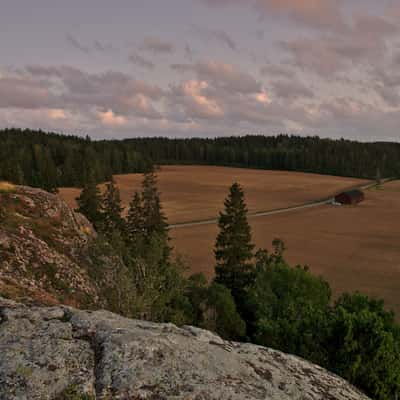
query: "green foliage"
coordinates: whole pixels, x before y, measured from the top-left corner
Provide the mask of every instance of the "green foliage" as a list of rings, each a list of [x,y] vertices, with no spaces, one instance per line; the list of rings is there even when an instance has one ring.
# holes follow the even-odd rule
[[[299,355],[320,364],[324,364],[327,357],[324,346],[324,340],[328,326],[329,304],[331,293],[328,283],[321,279],[312,275],[300,266],[293,268],[284,263],[281,253],[275,254],[270,257],[260,251],[257,255],[257,270],[254,285],[250,290],[249,301],[254,312],[254,339],[257,343],[279,349],[286,352]]]
[[[204,306],[203,319],[199,326],[215,332],[225,339],[232,340],[237,340],[244,337],[246,328],[245,323],[241,318],[236,308],[236,305],[233,297],[228,289],[224,286],[214,282],[208,289],[206,295],[206,300]]]
[[[188,279],[186,292],[191,304],[192,318],[190,323],[211,331],[215,332],[223,338],[229,340],[237,340],[244,337],[246,327],[244,322],[237,311],[235,302],[229,290],[224,286],[214,282],[209,286],[207,281],[203,274],[195,274]]]
[[[147,253],[152,252],[152,248],[151,244],[155,239],[158,243],[163,242],[164,246],[162,248],[163,255],[160,259],[160,262],[167,262],[170,254],[170,248],[168,244],[169,239],[168,232],[168,226],[167,221],[161,206],[160,195],[157,188],[157,179],[154,172],[149,172],[144,175],[141,193],[135,192],[129,207],[126,225],[126,239],[128,244],[137,255],[143,256]]]
[[[400,393],[400,339],[399,328],[395,323],[393,314],[384,310],[382,301],[372,300],[363,295],[357,293],[353,295],[345,294],[338,299],[333,310],[329,340],[330,352],[329,368],[363,390],[373,398],[379,400],[392,400],[396,394]]]
[[[127,254],[125,243],[118,232],[114,232],[106,238],[106,237],[100,234],[95,240],[90,243],[89,249],[89,260],[87,260],[87,266],[88,274],[97,285],[100,295],[102,304],[109,310],[128,317],[136,317],[136,291],[135,282],[131,265],[132,261]]]
[[[91,169],[97,182],[108,181],[113,174],[143,172],[149,169],[151,164],[145,153],[139,154],[133,144],[114,141],[92,141],[88,138],[83,138],[75,136],[69,136],[30,130],[6,129],[0,131],[0,180],[6,180],[18,184],[23,184],[36,187],[40,187],[53,192],[59,186],[82,186],[87,180],[86,172]]]
[[[145,222],[143,214],[142,202],[140,194],[136,191],[130,203],[126,223],[126,239],[131,247],[133,252],[137,254],[141,247],[141,243],[144,241]]]
[[[103,211],[101,221],[101,230],[106,236],[110,236],[115,231],[122,233],[124,230],[125,224],[124,220],[121,215],[123,210],[121,204],[120,193],[118,188],[116,186],[113,177],[110,182],[106,184],[106,190],[103,197],[102,206]]]
[[[254,312],[252,319],[247,320],[253,340],[257,343],[297,355],[321,365],[343,377],[375,399],[382,400],[391,400],[400,390],[400,329],[396,322],[392,313],[385,311],[383,301],[374,300],[360,294],[343,294],[332,308],[330,304],[331,291],[327,282],[309,273],[307,268],[298,266],[293,268],[285,264],[281,250],[282,246],[275,242],[275,251],[270,257],[265,250],[257,252],[256,261],[256,276],[254,284],[249,290],[247,304]]]
[[[190,302],[191,308],[191,312],[190,317],[189,324],[194,325],[201,325],[203,318],[203,313],[204,309],[203,304],[207,298],[208,282],[206,278],[203,273],[199,273],[192,275],[187,279],[186,288],[186,294]]]
[[[113,174],[144,172],[150,169],[152,162],[159,164],[198,164],[232,166],[277,170],[288,170],[375,179],[377,167],[382,177],[396,176],[400,175],[400,143],[360,143],[342,139],[336,140],[284,135],[274,136],[250,136],[209,139],[190,138],[184,139],[140,138],[117,141],[92,141],[88,138],[61,135],[30,130],[6,129],[0,132],[0,179],[50,189],[59,186],[82,186],[86,179],[85,172],[89,167],[93,168],[96,182],[108,181]]]
[[[166,218],[162,210],[160,198],[160,195],[157,188],[157,178],[154,172],[149,172],[145,174],[142,184],[143,191],[142,192],[142,214],[144,222],[144,238],[147,242],[151,239],[152,235],[156,234],[168,240],[168,226]],[[168,256],[168,252],[166,248],[167,253],[166,256]]]
[[[77,211],[81,213],[86,216],[88,220],[92,223],[94,227],[98,229],[101,226],[102,218],[101,210],[102,206],[102,199],[100,191],[97,186],[94,176],[92,171],[88,173],[88,178],[85,183],[79,197],[76,199],[78,206]]]
[[[217,263],[215,267],[216,276],[215,281],[224,286],[230,290],[238,306],[242,297],[243,297],[247,287],[251,284],[254,277],[254,269],[251,262],[253,257],[252,251],[254,246],[251,242],[251,231],[247,219],[247,209],[244,200],[244,194],[242,189],[239,184],[235,183],[230,188],[228,197],[225,201],[225,211],[220,213],[218,224],[220,231],[217,237],[215,247],[215,256]]]

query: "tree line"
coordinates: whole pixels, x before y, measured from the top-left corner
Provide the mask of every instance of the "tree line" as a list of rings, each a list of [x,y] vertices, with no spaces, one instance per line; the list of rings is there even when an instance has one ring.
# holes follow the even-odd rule
[[[216,332],[225,339],[247,341],[295,354],[320,365],[348,380],[374,399],[393,400],[400,390],[400,328],[395,319],[394,314],[385,310],[383,301],[369,298],[361,293],[344,294],[333,302],[329,284],[324,280],[311,274],[307,266],[291,266],[284,260],[285,244],[279,238],[272,242],[273,250],[255,249],[248,220],[244,192],[237,182],[231,186],[218,220],[219,232],[215,242],[215,277],[210,283],[201,273],[187,277],[188,268],[178,257],[174,257],[169,241],[168,224],[163,212],[155,172],[149,171],[144,174],[141,191],[134,192],[127,213],[123,213],[118,189],[113,180],[108,183],[104,194],[100,194],[94,179],[88,179],[78,199],[78,210],[87,216],[100,234],[92,247],[99,257],[96,280],[102,281],[101,255],[106,251],[116,258],[114,271],[117,290],[105,292],[112,310],[130,317],[147,319],[155,321],[194,325]]]
[[[251,135],[242,137],[173,139],[161,138],[140,138],[121,140],[109,140],[93,141],[88,137],[84,138],[31,130],[5,129],[0,132],[0,179],[42,188],[53,191],[60,186],[82,187],[87,178],[89,168],[98,183],[110,180],[113,174],[144,172],[150,169],[152,165],[173,164],[196,164],[308,172],[361,178],[392,177],[400,175],[400,144],[383,142],[365,143],[341,139],[337,140],[284,135],[272,136]]]
[[[131,148],[125,147],[117,142],[93,142],[89,137],[83,138],[75,136],[67,136],[54,133],[48,133],[40,131],[13,129],[0,130],[0,180],[5,180],[18,184],[23,184],[35,187],[39,187],[49,191],[56,191],[58,187],[64,186],[81,187],[88,178],[89,171],[97,182],[104,182],[110,180],[113,174],[143,172],[150,169],[152,164],[150,159]]]

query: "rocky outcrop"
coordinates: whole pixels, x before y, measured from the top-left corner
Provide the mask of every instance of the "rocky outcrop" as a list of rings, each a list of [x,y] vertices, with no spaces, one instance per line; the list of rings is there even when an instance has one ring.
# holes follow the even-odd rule
[[[88,245],[96,236],[94,229],[84,216],[72,211],[60,197],[42,190],[24,186],[9,185],[0,187],[0,295],[6,296],[23,301],[32,300],[41,304],[52,304],[67,303],[77,306],[95,304],[98,300],[98,290],[94,281],[88,274],[91,259],[88,255]]]
[[[220,400],[269,399],[284,400],[288,399],[317,400],[366,400],[366,397],[342,379],[299,358],[256,345],[228,342],[209,332],[192,327],[178,328],[171,324],[159,324],[129,319],[104,311],[80,311],[66,307],[30,307],[0,298],[0,400],[92,399],[151,399]]]

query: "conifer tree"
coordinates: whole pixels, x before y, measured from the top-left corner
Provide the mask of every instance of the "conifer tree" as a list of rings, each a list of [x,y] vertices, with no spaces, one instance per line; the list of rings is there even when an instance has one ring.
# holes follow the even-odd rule
[[[87,175],[87,179],[81,192],[79,197],[76,199],[78,204],[77,211],[81,213],[86,216],[96,229],[100,228],[102,214],[101,213],[101,204],[102,200],[100,191],[97,186],[92,172],[90,170]]]
[[[224,203],[225,207],[225,211],[220,213],[218,224],[220,231],[217,237],[215,247],[215,253],[216,263],[215,270],[216,274],[215,281],[231,290],[231,293],[240,309],[240,302],[244,300],[242,297],[254,276],[254,267],[251,262],[253,257],[252,253],[254,246],[251,242],[251,230],[247,220],[247,210],[244,198],[244,192],[238,183],[234,183],[231,187],[227,198]]]
[[[103,197],[102,206],[103,210],[102,221],[102,230],[105,235],[108,236],[115,232],[123,233],[124,229],[124,220],[122,217],[122,213],[123,209],[121,205],[120,193],[118,188],[116,186],[113,177],[110,182],[106,186],[106,190]]]
[[[126,238],[128,242],[131,246],[137,247],[136,245],[142,240],[144,232],[144,223],[142,202],[140,194],[136,191],[130,203],[126,223]]]
[[[149,240],[153,234],[157,234],[161,237],[168,241],[168,231],[166,218],[161,207],[160,195],[157,188],[157,179],[154,172],[149,172],[144,174],[144,178],[142,184],[143,189],[142,196],[142,212],[144,224],[144,234],[146,239]]]

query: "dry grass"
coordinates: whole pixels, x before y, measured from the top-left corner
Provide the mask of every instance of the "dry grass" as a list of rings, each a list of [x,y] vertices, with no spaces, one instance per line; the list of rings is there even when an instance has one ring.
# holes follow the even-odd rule
[[[252,212],[291,206],[310,201],[335,193],[340,190],[364,182],[357,179],[282,171],[273,171],[203,166],[164,166],[159,173],[159,187],[162,197],[162,203],[170,223],[174,223],[205,219],[216,217],[221,209],[229,187],[235,181],[239,182],[244,188],[246,195],[248,208]],[[116,175],[115,177],[117,184],[120,189],[123,205],[127,206],[135,190],[140,190],[142,174]],[[70,206],[76,207],[75,199],[79,194],[79,189],[69,188],[61,188],[60,193]]]
[[[283,214],[251,219],[254,239],[258,247],[270,247],[271,241],[277,237],[282,238],[288,247],[287,258],[290,263],[308,264],[313,272],[324,276],[330,283],[336,295],[344,291],[360,290],[370,295],[384,298],[388,306],[400,314],[400,232],[398,222],[400,218],[400,182],[393,182],[384,185],[383,189],[366,191],[366,201],[355,207],[342,207],[326,206]],[[163,205],[171,223],[181,222],[215,217],[222,208],[228,188],[233,181],[237,181],[243,185],[249,210],[253,212],[294,205],[323,197],[362,182],[355,179],[288,172],[197,166],[167,166],[159,174],[159,187],[162,193]],[[190,263],[193,272],[203,271],[210,278],[213,274],[213,247],[217,231],[217,226],[209,225],[171,230],[172,244]],[[138,174],[116,176],[125,206],[135,190],[139,189],[142,176]],[[75,189],[61,189],[60,193],[72,206],[79,191]]]
[[[0,181],[0,192],[10,192],[14,190],[15,190],[15,185],[12,184],[8,182],[4,181]]]
[[[372,296],[383,298],[388,306],[400,315],[400,232],[399,226],[400,216],[400,182],[386,183],[381,190],[367,190],[366,201],[357,206],[325,206],[283,214],[251,219],[254,241],[258,247],[270,247],[271,240],[278,237],[284,240],[288,248],[286,257],[291,264],[308,264],[313,273],[324,276],[330,283],[335,295],[347,291],[361,291]],[[203,272],[210,278],[213,274],[213,247],[218,227],[209,225],[171,230],[173,244],[191,264],[193,272]]]

